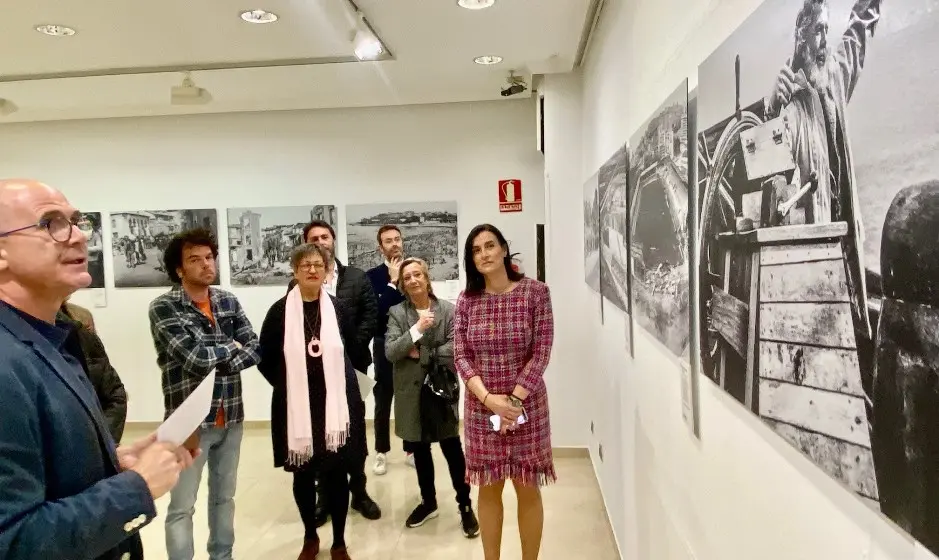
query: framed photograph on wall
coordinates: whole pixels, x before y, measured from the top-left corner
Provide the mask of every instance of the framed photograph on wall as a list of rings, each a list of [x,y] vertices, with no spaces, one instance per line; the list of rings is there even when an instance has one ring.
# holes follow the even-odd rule
[[[290,268],[290,256],[293,249],[304,242],[302,233],[305,226],[313,220],[321,220],[331,225],[335,230],[338,226],[337,210],[335,205],[310,205],[302,206],[232,208],[227,210],[228,223],[229,257],[232,286],[287,285],[293,277],[293,272]]]
[[[346,209],[346,237],[349,264],[366,271],[383,263],[384,259],[379,250],[377,234],[381,225],[396,225],[401,233],[404,255],[420,257],[427,262],[433,281],[438,282],[459,280],[458,204],[455,200],[434,202],[403,202],[348,205]]]
[[[884,514],[935,553],[939,553],[939,489],[932,465],[939,465],[939,437],[932,411],[939,410],[939,395],[932,380],[939,376],[939,350],[935,334],[939,319],[939,171],[939,57],[939,3],[935,0],[908,0],[881,10],[881,0],[798,2],[767,0],[699,67],[698,92],[699,323],[701,372],[759,417],[772,430],[866,503]]]
[[[218,240],[218,228],[217,213],[216,209],[187,209],[183,210],[139,210],[110,212],[112,257],[115,282],[116,288],[169,287],[172,283],[163,265],[163,253],[173,236],[183,231],[198,228],[208,229]],[[217,277],[215,284],[219,283]]]

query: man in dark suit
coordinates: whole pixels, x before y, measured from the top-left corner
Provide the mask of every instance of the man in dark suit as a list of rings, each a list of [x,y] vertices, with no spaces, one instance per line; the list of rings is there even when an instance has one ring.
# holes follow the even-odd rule
[[[169,491],[192,460],[189,452],[168,444],[155,442],[155,434],[131,446],[116,447],[84,367],[82,350],[73,330],[55,324],[56,315],[68,295],[92,282],[87,269],[89,225],[59,191],[33,180],[0,180],[0,385],[0,514],[0,558],[11,560],[50,558],[129,560],[144,557],[138,531],[156,516],[154,500]]]
[[[386,454],[391,450],[390,437],[390,417],[394,394],[393,377],[393,366],[386,358],[384,349],[389,309],[403,301],[405,297],[397,287],[400,265],[403,260],[403,244],[400,230],[396,225],[385,225],[380,227],[377,234],[378,248],[386,261],[366,272],[378,301],[378,316],[373,345],[374,366],[376,383],[373,390],[375,401],[375,442],[376,460],[373,470],[378,475],[384,475],[387,470]]]
[[[355,336],[346,341],[346,350],[355,369],[364,375],[373,360],[368,347],[375,332],[378,311],[377,302],[365,272],[355,267],[343,265],[335,256],[335,231],[329,223],[321,220],[313,220],[303,228],[303,239],[308,243],[315,244],[327,249],[331,259],[327,266],[324,289],[339,300],[348,311],[345,320],[350,323],[348,332],[353,332]],[[369,496],[366,489],[365,460],[367,453],[367,444],[364,437],[362,441],[366,447],[361,454],[361,463],[350,469],[349,480],[352,498],[351,507],[367,519],[374,520],[381,518],[381,509]],[[328,518],[328,511],[325,506],[326,496],[318,489],[316,514],[318,526],[324,524]],[[292,279],[287,290],[291,289],[296,281]]]

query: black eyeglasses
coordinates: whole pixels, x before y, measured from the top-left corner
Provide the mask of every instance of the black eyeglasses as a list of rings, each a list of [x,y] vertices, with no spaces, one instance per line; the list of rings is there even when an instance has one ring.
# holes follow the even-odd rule
[[[19,232],[35,228],[40,228],[45,229],[53,240],[62,243],[66,243],[70,241],[72,237],[73,228],[76,227],[86,236],[90,236],[93,231],[93,227],[90,221],[79,215],[69,218],[63,215],[59,214],[43,218],[37,223],[9,231],[0,233],[0,238],[6,237]]]

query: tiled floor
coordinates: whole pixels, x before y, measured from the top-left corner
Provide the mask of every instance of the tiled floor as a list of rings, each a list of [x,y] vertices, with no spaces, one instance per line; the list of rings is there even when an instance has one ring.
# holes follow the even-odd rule
[[[346,533],[350,556],[355,560],[412,560],[446,558],[450,560],[483,560],[480,539],[465,539],[460,530],[454,492],[450,486],[444,458],[434,446],[440,516],[419,528],[406,529],[403,522],[419,500],[415,471],[404,462],[404,454],[399,449],[390,455],[388,474],[376,477],[371,471],[371,456],[367,468],[369,492],[384,510],[381,520],[370,521],[350,512]],[[236,541],[234,553],[235,560],[294,560],[299,553],[303,530],[292,496],[291,476],[272,466],[269,430],[265,428],[248,428],[243,444],[236,501]],[[559,482],[544,489],[545,524],[541,559],[614,560],[618,557],[592,466],[587,458],[556,458]],[[521,559],[517,524],[515,494],[508,485],[505,494],[505,516],[502,559],[509,560]],[[163,525],[169,496],[158,500],[159,517],[141,531],[148,559],[166,558]],[[207,535],[206,507],[207,483],[203,479],[194,522],[197,560],[206,560],[205,546]],[[331,540],[330,524],[318,530],[325,550]],[[129,428],[123,440],[131,441],[147,433],[138,428]],[[328,552],[319,555],[328,559]]]

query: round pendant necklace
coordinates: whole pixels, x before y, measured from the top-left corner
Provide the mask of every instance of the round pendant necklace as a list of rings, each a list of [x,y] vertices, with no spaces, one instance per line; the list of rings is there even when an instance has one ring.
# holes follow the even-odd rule
[[[321,343],[316,333],[316,329],[320,323],[319,318],[320,320],[319,310],[317,309],[316,317],[313,324],[311,325],[308,318],[305,316],[306,323],[310,328],[311,334],[311,338],[307,346],[307,350],[309,355],[314,358],[322,356],[322,348]]]

